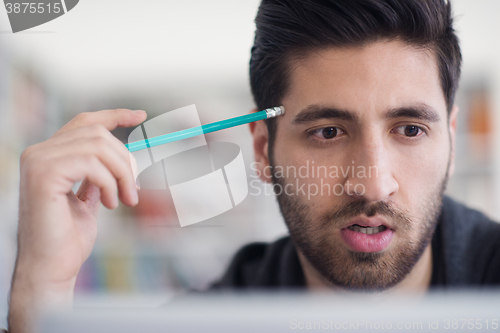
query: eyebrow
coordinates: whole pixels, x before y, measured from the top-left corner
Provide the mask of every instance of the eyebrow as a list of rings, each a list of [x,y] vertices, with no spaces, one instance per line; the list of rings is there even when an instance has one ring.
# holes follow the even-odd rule
[[[323,119],[339,119],[354,122],[359,120],[358,115],[352,111],[330,107],[325,107],[314,104],[308,106],[303,110],[294,118],[293,123],[298,124],[308,123]],[[425,104],[420,104],[413,106],[401,107],[392,109],[385,114],[385,119],[404,118],[411,118],[429,121],[430,122],[438,122],[440,118],[437,112],[431,107]]]
[[[358,116],[354,113],[350,111],[329,107],[324,107],[317,105],[309,105],[296,116],[293,121],[296,125],[297,124],[307,123],[323,119],[340,119],[350,121],[358,121]]]
[[[386,113],[386,119],[399,118],[413,118],[423,120],[430,122],[440,122],[440,117],[437,111],[431,107],[425,104],[419,104],[419,105],[408,107],[395,108]]]

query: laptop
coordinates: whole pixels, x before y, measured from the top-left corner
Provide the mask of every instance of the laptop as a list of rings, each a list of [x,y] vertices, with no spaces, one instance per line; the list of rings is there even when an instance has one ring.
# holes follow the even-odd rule
[[[423,295],[393,295],[367,294],[282,292],[194,293],[175,297],[163,305],[153,308],[135,307],[133,303],[128,306],[112,307],[79,307],[70,312],[52,313],[44,317],[38,326],[40,333],[85,332],[103,333],[116,332],[130,333],[143,332],[180,332],[184,333],[197,332],[260,332],[323,331],[389,332],[400,331],[437,332],[477,331],[500,332],[500,289],[477,291],[449,291],[433,292]]]

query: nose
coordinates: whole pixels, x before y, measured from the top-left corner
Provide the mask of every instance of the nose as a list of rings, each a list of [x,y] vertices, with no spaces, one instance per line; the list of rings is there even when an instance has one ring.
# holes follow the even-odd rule
[[[350,154],[351,160],[351,167],[354,168],[354,172],[349,172],[344,183],[344,192],[355,198],[363,198],[368,201],[374,202],[387,200],[397,192],[399,188],[398,182],[394,177],[394,166],[390,154],[382,137],[378,137],[375,135],[370,135],[362,139],[355,149],[353,154]]]

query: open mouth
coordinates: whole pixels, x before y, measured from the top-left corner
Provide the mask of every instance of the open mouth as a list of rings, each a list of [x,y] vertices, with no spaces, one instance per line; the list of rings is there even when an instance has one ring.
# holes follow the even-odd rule
[[[396,231],[389,227],[389,226],[383,218],[379,217],[369,218],[359,217],[350,221],[350,225],[341,229],[341,237],[351,250],[358,252],[372,253],[384,250],[389,246]]]
[[[353,224],[353,225],[347,227],[349,230],[366,234],[370,235],[385,231],[387,228],[386,226],[382,225],[375,227],[367,227],[361,226],[357,224]]]

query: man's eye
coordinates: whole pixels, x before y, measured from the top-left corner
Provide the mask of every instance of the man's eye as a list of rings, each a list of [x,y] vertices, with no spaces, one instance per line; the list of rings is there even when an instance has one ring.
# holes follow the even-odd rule
[[[326,128],[321,128],[313,131],[312,134],[313,135],[321,139],[332,139],[343,133],[344,132],[340,129],[336,127],[324,127]]]
[[[424,131],[421,127],[414,125],[406,125],[404,126],[400,126],[395,128],[395,131],[398,133],[408,137],[416,137],[421,135]]]

